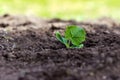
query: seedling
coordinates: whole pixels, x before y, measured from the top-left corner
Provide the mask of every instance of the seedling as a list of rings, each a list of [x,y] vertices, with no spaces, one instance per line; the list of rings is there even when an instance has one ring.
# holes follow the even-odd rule
[[[58,32],[56,32],[56,38],[68,48],[81,48],[85,45],[81,44],[85,41],[86,35],[86,33],[84,29],[80,27],[73,25],[69,26],[67,26],[67,27],[64,34],[65,36],[64,37]]]

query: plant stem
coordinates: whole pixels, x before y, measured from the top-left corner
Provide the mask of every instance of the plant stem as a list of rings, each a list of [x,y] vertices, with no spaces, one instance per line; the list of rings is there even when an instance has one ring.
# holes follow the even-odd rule
[[[65,46],[68,48],[70,48],[70,41],[69,39],[67,43],[65,43]]]

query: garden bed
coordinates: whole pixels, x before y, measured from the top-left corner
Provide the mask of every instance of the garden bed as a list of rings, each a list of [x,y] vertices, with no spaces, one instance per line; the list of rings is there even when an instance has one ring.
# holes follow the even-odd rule
[[[96,20],[90,20],[79,22],[72,20],[63,20],[57,19],[45,20],[33,17],[19,16],[6,15],[8,14],[1,16],[0,17],[0,80],[120,80],[120,24],[115,20],[108,18],[103,18]],[[55,34],[56,31],[64,32],[66,25],[77,25],[86,29],[87,35],[86,41],[84,43],[84,48],[80,49],[68,49],[56,39]]]

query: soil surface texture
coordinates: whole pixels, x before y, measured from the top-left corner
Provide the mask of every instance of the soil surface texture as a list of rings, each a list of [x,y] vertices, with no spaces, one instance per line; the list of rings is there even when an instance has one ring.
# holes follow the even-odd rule
[[[26,16],[15,16],[6,14],[2,16],[0,16],[0,80],[120,80],[120,23],[116,20],[109,18],[102,18],[95,20],[87,20],[79,22],[74,20],[63,20],[55,18],[56,19],[41,19],[36,17]],[[60,31],[63,35],[63,33],[67,25],[77,25],[84,28],[85,29],[87,33],[87,37],[85,42],[84,43],[84,48],[80,49],[68,49],[56,39],[55,34],[56,31]]]

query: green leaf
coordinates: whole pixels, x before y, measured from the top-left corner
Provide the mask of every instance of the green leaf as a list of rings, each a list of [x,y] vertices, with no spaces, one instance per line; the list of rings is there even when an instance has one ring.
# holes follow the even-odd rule
[[[70,26],[68,26],[65,32],[65,38],[71,41],[73,45],[79,46],[82,42],[84,42],[86,37],[86,33],[84,29],[80,27],[72,25]]]
[[[67,42],[67,41],[64,37],[63,38],[59,32],[56,32],[56,37],[61,43],[66,44]]]
[[[74,45],[70,47],[72,48],[83,48],[83,46],[85,45],[81,44],[77,46]]]

